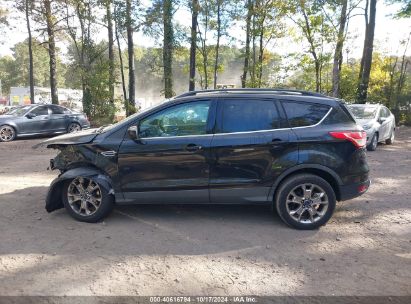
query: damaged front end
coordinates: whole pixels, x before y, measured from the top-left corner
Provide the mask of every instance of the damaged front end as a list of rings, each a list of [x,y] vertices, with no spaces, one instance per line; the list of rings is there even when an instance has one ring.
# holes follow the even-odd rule
[[[64,207],[63,200],[63,193],[66,183],[79,176],[86,177],[94,180],[110,194],[114,194],[111,178],[100,168],[110,168],[102,157],[98,147],[91,143],[97,135],[95,132],[88,130],[85,132],[79,132],[74,135],[71,134],[57,137],[45,141],[34,147],[45,146],[48,148],[56,149],[60,151],[56,157],[50,160],[49,169],[53,170],[58,169],[60,174],[51,184],[46,199],[46,210],[50,212]]]

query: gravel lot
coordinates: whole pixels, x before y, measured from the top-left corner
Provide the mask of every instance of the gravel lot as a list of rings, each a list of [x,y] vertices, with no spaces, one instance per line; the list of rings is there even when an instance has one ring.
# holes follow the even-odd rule
[[[49,161],[57,152],[52,150],[32,150],[31,146],[43,139],[20,140],[10,143],[0,143],[0,295],[411,295],[411,128],[401,128],[397,135],[397,142],[392,146],[381,145],[376,152],[368,153],[373,183],[368,193],[357,199],[339,204],[331,221],[318,231],[297,231],[287,227],[265,207],[241,206],[136,206],[118,207],[106,221],[98,224],[86,224],[73,221],[63,209],[48,215],[44,208],[44,201],[50,182],[58,173],[45,170]]]

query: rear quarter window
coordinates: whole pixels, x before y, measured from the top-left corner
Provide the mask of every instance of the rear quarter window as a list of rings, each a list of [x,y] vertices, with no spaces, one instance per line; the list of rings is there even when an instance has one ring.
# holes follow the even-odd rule
[[[330,106],[313,103],[303,102],[285,101],[281,101],[284,108],[290,127],[301,127],[314,125],[321,121],[328,112],[330,108]]]

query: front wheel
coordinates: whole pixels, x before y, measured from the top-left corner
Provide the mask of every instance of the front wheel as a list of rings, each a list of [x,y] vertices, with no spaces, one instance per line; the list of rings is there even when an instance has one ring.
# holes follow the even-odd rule
[[[303,230],[308,230],[315,229],[327,223],[334,211],[336,203],[336,197],[333,189],[327,181],[318,176],[310,174],[299,174],[287,178],[279,187],[275,199],[275,206],[278,214],[285,223],[295,228]]]
[[[377,147],[378,143],[378,135],[379,134],[375,133],[374,134],[369,145],[367,145],[367,150],[370,151],[375,151]]]
[[[63,197],[62,197],[64,205],[69,214],[78,221],[94,223],[99,221],[108,215],[112,210],[114,202],[113,198],[107,191],[106,189],[97,182],[91,178],[79,176],[65,183],[62,193]]]
[[[8,125],[4,125],[0,126],[0,141],[4,142],[8,142],[14,140],[16,136],[16,132],[14,128]]]

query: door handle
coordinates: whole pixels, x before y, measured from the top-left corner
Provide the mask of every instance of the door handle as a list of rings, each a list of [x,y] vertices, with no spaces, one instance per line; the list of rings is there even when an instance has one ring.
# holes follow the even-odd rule
[[[273,138],[271,142],[274,144],[282,143],[283,142],[282,139],[278,138],[274,138],[274,140]]]
[[[192,152],[194,152],[202,149],[202,146],[200,145],[193,144],[189,144],[186,146],[186,150]]]

